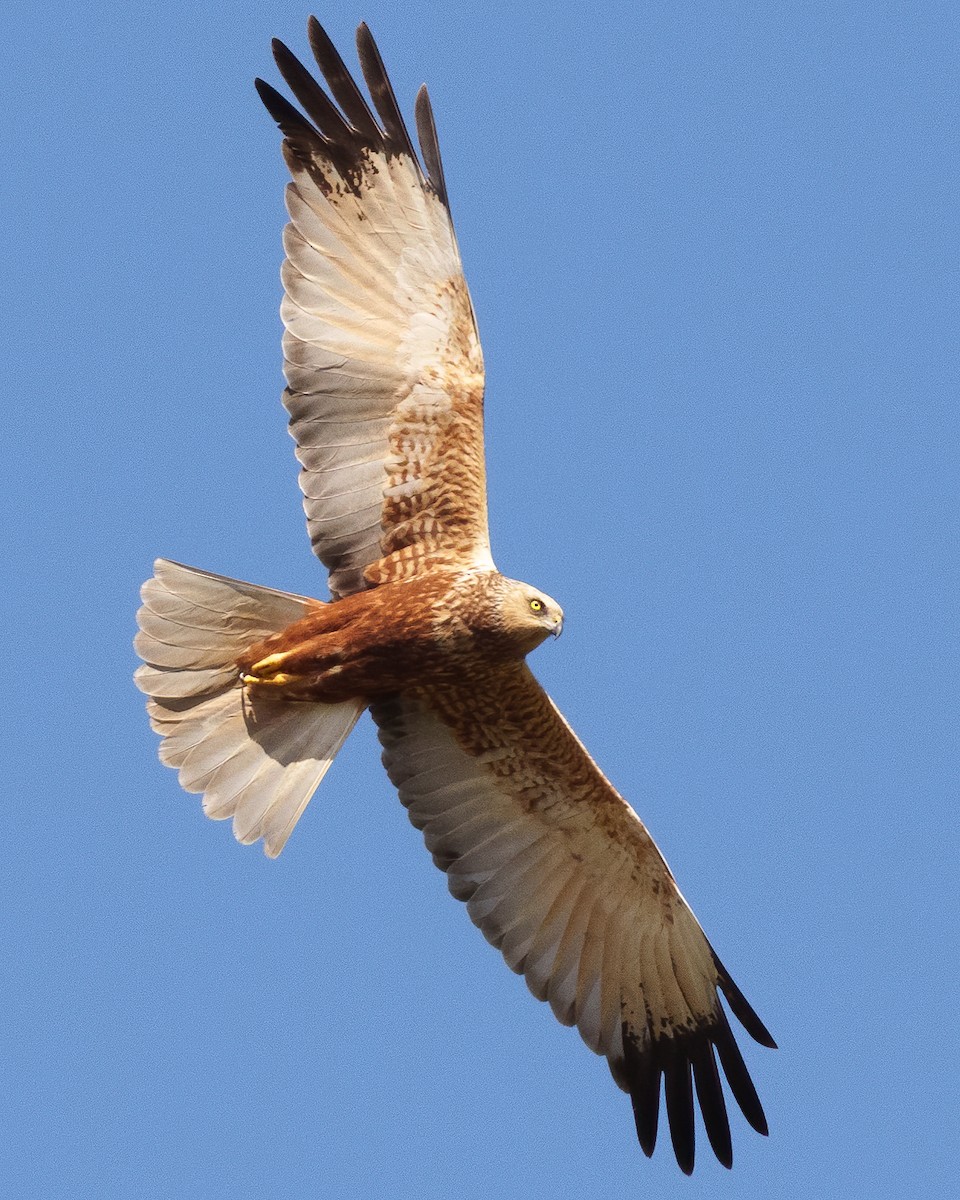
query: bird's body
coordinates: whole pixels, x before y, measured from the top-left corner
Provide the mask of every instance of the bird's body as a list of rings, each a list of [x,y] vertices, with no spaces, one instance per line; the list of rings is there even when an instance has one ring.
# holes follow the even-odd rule
[[[145,664],[136,672],[165,763],[177,769],[184,789],[202,793],[208,816],[232,819],[237,838],[279,854],[346,736],[368,707],[378,727],[385,767],[455,897],[466,903],[470,917],[561,1022],[577,1026],[587,1046],[606,1057],[617,1085],[630,1093],[640,1145],[650,1155],[656,1140],[662,1078],[674,1151],[684,1172],[694,1167],[694,1090],[710,1144],[724,1165],[733,1159],[719,1066],[750,1125],[765,1134],[766,1120],[720,1001],[719,992],[754,1039],[775,1044],[712,949],[645,826],[602,773],[527,667],[524,657],[563,625],[561,608],[542,592],[498,573],[488,543],[483,437],[483,362],[474,314],[460,263],[429,99],[422,88],[415,105],[422,165],[407,132],[377,49],[365,25],[358,30],[358,48],[372,109],[323,30],[311,19],[310,44],[330,95],[280,42],[273,46],[278,65],[307,116],[260,80],[259,93],[285,135],[290,222],[284,234],[285,402],[297,447],[308,530],[315,552],[329,569],[329,604],[160,560],[143,589],[136,646]]]
[[[263,694],[275,699],[324,701],[329,704],[354,699],[366,702],[410,688],[412,680],[420,690],[460,684],[486,672],[517,662],[549,636],[559,634],[563,617],[556,602],[492,570],[455,570],[442,568],[352,594],[332,604],[317,603],[308,615],[244,651],[237,663],[252,700]]]

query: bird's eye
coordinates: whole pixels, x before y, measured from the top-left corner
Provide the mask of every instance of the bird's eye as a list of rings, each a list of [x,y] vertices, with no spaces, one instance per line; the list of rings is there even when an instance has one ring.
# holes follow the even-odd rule
[[[529,608],[536,613],[539,613],[543,611],[545,607],[543,601],[538,598],[534,598],[529,601]]]

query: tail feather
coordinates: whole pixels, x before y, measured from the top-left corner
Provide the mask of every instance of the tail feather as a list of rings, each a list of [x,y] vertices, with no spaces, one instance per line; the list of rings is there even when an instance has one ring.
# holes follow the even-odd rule
[[[222,577],[165,560],[157,560],[154,577],[144,585],[135,648],[145,662],[134,675],[137,686],[149,696],[147,707],[153,729],[161,736],[160,761],[178,770],[184,790],[204,793],[203,810],[214,819],[233,818],[235,835],[244,844],[263,838],[268,856],[279,854],[296,823],[365,705],[355,700],[333,705],[250,697],[244,689],[235,660],[249,647],[304,616],[316,602],[302,597]]]

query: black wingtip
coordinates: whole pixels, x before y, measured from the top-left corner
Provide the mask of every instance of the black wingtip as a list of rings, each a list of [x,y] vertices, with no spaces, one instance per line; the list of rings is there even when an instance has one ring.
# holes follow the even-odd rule
[[[326,195],[344,187],[353,192],[359,188],[368,151],[408,159],[422,186],[429,190],[449,209],[433,118],[425,94],[418,99],[417,118],[424,163],[414,147],[377,45],[366,22],[359,24],[356,37],[362,77],[369,92],[370,104],[319,21],[312,15],[307,22],[308,40],[322,79],[317,79],[279,38],[272,39],[273,56],[284,79],[303,111],[303,115],[262,79],[255,81],[259,95],[286,137],[285,156],[295,176],[306,169]]]
[[[697,1043],[692,1049],[691,1059],[697,1098],[710,1145],[718,1161],[728,1169],[732,1167],[733,1157],[731,1135],[722,1086],[711,1041]]]
[[[711,946],[713,962],[718,974],[718,984],[724,995],[731,1010],[741,1024],[755,1041],[768,1048],[777,1049],[777,1044],[759,1017],[735,983]]]
[[[327,141],[328,150],[332,157],[338,157],[348,165],[356,155],[357,148],[355,144],[358,136],[314,77],[282,41],[274,38],[273,45],[274,57],[281,74],[306,114]]]
[[[297,109],[268,83],[258,77],[254,82],[261,100],[276,123],[293,147],[299,152],[307,150],[320,141],[320,136],[317,132]]]
[[[281,126],[281,116],[286,117],[287,113],[292,107],[278,91],[270,84],[258,76],[254,81],[254,85],[261,100],[276,123]]]
[[[687,1048],[680,1044],[669,1044],[667,1051],[667,1060],[664,1067],[665,1100],[672,1145],[677,1163],[683,1173],[688,1175],[692,1174],[695,1160],[695,1139],[694,1108],[691,1069]]]
[[[624,1049],[624,1068],[631,1100],[638,1141],[645,1155],[649,1158],[653,1155],[657,1142],[660,1099],[661,1068],[652,1055],[640,1045],[626,1024],[622,1028],[622,1037]]]
[[[649,1158],[653,1156],[656,1146],[658,1131],[658,1119],[659,1099],[658,1095],[657,1108],[652,1108],[633,1102],[633,1111],[638,1142],[644,1154]]]
[[[734,1097],[748,1122],[759,1133],[767,1137],[769,1131],[767,1121],[760,1100],[725,1015],[721,1009],[718,1014],[718,1022],[714,1029],[713,1039],[720,1062]]]
[[[307,25],[308,41],[315,60],[334,98],[353,127],[371,145],[378,146],[382,144],[382,133],[355,81],[329,36],[315,16],[310,16]]]
[[[418,137],[429,180],[442,203],[449,209],[449,201],[433,111],[426,85],[424,83],[418,91],[415,103],[415,119]]]
[[[632,1029],[626,1022],[622,1027],[623,1058],[614,1068],[614,1077],[630,1094],[638,1140],[645,1155],[651,1157],[656,1146],[660,1096],[660,1079],[663,1075],[666,1116],[676,1161],[683,1174],[692,1174],[695,1160],[695,1107],[699,1107],[710,1147],[721,1165],[729,1170],[733,1163],[732,1137],[721,1075],[721,1068],[733,1097],[751,1127],[765,1137],[770,1132],[758,1094],[736,1043],[729,1020],[718,1003],[713,1019],[693,1029],[676,1031],[671,1035],[653,1039]]]
[[[360,66],[374,105],[389,140],[395,150],[408,156],[418,172],[422,174],[419,160],[409,135],[381,55],[369,28],[364,21],[357,28],[356,41]]]

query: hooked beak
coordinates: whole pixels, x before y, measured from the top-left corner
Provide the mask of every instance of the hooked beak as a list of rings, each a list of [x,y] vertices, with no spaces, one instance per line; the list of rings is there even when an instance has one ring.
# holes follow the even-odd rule
[[[553,635],[555,639],[561,635],[563,628],[563,619],[562,615],[555,620],[553,630]]]

